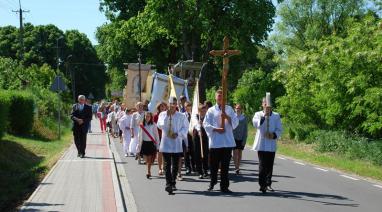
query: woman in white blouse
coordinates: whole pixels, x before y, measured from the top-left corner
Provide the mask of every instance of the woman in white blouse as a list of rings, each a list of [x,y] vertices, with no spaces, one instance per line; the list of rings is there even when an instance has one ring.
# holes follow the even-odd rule
[[[153,119],[153,114],[150,112],[146,112],[145,117],[142,124],[140,126],[138,137],[140,142],[139,146],[141,147],[140,153],[142,154],[146,163],[147,168],[147,172],[146,176],[149,180],[151,176],[151,167],[153,162],[154,162],[159,142],[159,136],[157,127],[154,122]]]

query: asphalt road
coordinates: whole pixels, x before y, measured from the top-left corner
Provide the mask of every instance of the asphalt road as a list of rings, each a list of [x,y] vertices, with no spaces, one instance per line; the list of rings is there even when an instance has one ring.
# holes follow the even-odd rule
[[[273,185],[275,192],[270,192],[263,194],[259,192],[258,179],[258,160],[256,152],[248,150],[244,151],[240,176],[235,175],[231,165],[230,178],[230,189],[235,193],[228,195],[223,194],[219,191],[208,192],[209,179],[198,179],[198,175],[190,176],[184,176],[184,180],[177,183],[176,195],[168,195],[165,191],[165,178],[158,176],[158,169],[155,165],[152,172],[153,176],[150,180],[146,179],[146,166],[137,164],[133,157],[124,158],[121,144],[114,142],[123,163],[124,170],[118,170],[126,173],[127,178],[139,212],[167,211],[165,212],[210,211],[228,212],[237,211],[286,211],[295,212],[302,211],[307,212],[319,211],[352,212],[350,211],[377,212],[382,211],[382,185],[367,181],[357,177],[351,176],[335,171],[299,162],[277,155],[274,168]],[[219,188],[218,184],[215,189]]]

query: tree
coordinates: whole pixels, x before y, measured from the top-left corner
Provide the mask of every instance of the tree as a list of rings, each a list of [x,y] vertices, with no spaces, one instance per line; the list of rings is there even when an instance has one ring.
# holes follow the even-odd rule
[[[382,104],[382,67],[381,63],[382,41],[381,30],[379,26],[381,19],[374,14],[369,14],[363,17],[350,18],[345,21],[343,34],[327,36],[317,41],[308,42],[309,51],[297,51],[290,55],[285,68],[277,73],[286,88],[286,95],[279,99],[280,109],[286,116],[286,120],[291,128],[298,129],[302,127],[309,131],[308,125],[312,128],[329,129],[344,129],[348,131],[358,133],[377,138],[382,136]]]
[[[245,113],[249,116],[251,116],[261,108],[262,99],[265,95],[266,92],[271,92],[272,100],[272,104],[274,108],[277,108],[276,102],[277,99],[285,94],[285,90],[282,84],[273,76],[277,69],[278,64],[275,61],[275,54],[270,48],[266,47],[258,47],[257,64],[254,68],[246,70],[240,79],[236,88],[232,95],[233,103],[239,103],[245,107]]]
[[[231,38],[232,48],[242,49],[243,55],[233,60],[230,67],[234,77],[230,84],[234,88],[245,67],[256,62],[252,59],[256,53],[256,45],[266,39],[267,33],[272,25],[275,9],[271,1],[263,0],[258,1],[252,0],[238,0],[234,1],[222,0],[210,0],[206,1],[194,0],[180,0],[176,1],[164,0],[147,0],[143,10],[132,10],[140,12],[135,15],[122,20],[112,20],[112,23],[99,29],[98,37],[100,44],[100,51],[108,52],[111,48],[116,53],[128,52],[125,46],[120,43],[129,43],[128,47],[133,46],[146,52],[148,61],[157,62],[164,67],[169,63],[176,63],[180,59],[192,59],[200,61],[209,61],[208,52],[215,48],[221,48],[223,36],[227,35]],[[109,8],[113,8],[113,14],[121,14],[128,10],[123,6],[118,7],[120,1],[103,1]],[[133,59],[117,54],[124,60]],[[220,68],[214,68],[210,72],[217,72]],[[211,85],[218,84],[216,77]],[[217,67],[221,67],[220,62],[216,61]],[[150,54],[155,51],[162,54]],[[100,55],[107,55],[107,53],[100,53]],[[137,48],[133,48],[132,53]]]
[[[91,91],[96,98],[104,98],[104,89],[107,79],[105,72],[105,67],[103,63],[99,58],[95,49],[90,42],[86,35],[75,30],[66,31],[65,33],[53,25],[43,25],[37,26],[27,23],[24,28],[24,53],[22,58],[20,58],[20,47],[18,37],[19,30],[12,26],[0,27],[0,57],[8,58],[13,62],[6,61],[6,71],[11,73],[4,76],[11,76],[15,73],[14,78],[3,78],[0,84],[9,87],[26,88],[29,84],[42,81],[31,77],[35,75],[39,76],[38,70],[44,70],[49,67],[49,69],[59,69],[69,82],[71,79],[70,71],[75,71],[77,86],[76,93],[88,95]],[[57,52],[61,62],[57,68]],[[44,88],[48,88],[48,85],[44,85]],[[71,54],[71,62],[69,60]],[[33,73],[26,73],[30,71]]]
[[[100,10],[105,13],[105,14],[108,19],[113,21],[118,20],[127,20],[132,17],[139,13],[138,12],[143,10],[145,5],[146,5],[145,0],[127,0],[129,1],[123,0],[101,0],[100,3]]]
[[[363,14],[364,0],[285,0],[280,5],[278,12],[278,14],[281,20],[277,24],[276,28],[278,33],[275,34],[274,39],[285,48],[307,49],[306,43],[313,40],[317,40],[325,36],[333,34],[340,35],[345,29],[345,21],[350,17],[354,17]]]
[[[74,75],[76,96],[80,94],[89,95],[91,92],[98,99],[105,97],[105,85],[107,81],[107,76],[105,72],[106,68],[105,64],[99,59],[96,51],[89,40],[86,35],[76,30],[70,30],[65,32],[66,43],[67,49],[65,50],[67,55],[71,55],[71,58],[66,62],[66,66],[68,73],[66,74],[68,79],[71,79],[70,74]]]

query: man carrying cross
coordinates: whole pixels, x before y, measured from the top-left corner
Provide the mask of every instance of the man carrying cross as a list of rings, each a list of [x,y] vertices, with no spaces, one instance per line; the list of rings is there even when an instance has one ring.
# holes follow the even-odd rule
[[[220,188],[223,193],[232,193],[229,189],[229,176],[228,178],[229,165],[232,155],[232,150],[236,145],[233,134],[233,130],[238,126],[239,122],[232,107],[222,104],[223,100],[223,94],[222,90],[218,90],[215,94],[216,105],[208,109],[207,113],[203,122],[206,131],[209,138],[209,146],[210,164],[211,178],[210,185],[208,189],[210,192],[217,183],[217,173],[219,168],[219,164],[221,164],[221,177]],[[222,111],[225,106],[225,112]],[[225,127],[221,127],[222,124]],[[222,123],[223,119],[225,121]]]
[[[207,113],[203,122],[207,134],[209,138],[209,146],[211,179],[209,189],[207,190],[212,191],[217,182],[217,174],[219,167],[219,163],[221,166],[221,177],[220,188],[223,193],[233,193],[229,188],[229,178],[228,174],[230,161],[232,156],[232,148],[236,146],[233,134],[233,130],[237,127],[239,122],[232,107],[226,105],[227,87],[227,80],[229,56],[240,54],[240,51],[236,50],[228,50],[229,45],[229,41],[226,36],[224,39],[224,49],[218,51],[214,50],[210,52],[211,55],[216,56],[223,56],[222,90],[216,91],[215,95],[216,105],[208,109]]]

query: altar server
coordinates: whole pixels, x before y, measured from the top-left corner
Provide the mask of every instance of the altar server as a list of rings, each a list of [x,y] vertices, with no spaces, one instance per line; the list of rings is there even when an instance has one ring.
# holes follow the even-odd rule
[[[157,126],[162,130],[162,136],[159,151],[163,153],[164,163],[164,168],[166,179],[166,185],[165,189],[168,193],[170,195],[174,194],[173,191],[176,190],[176,178],[178,171],[178,164],[179,158],[183,153],[182,141],[187,137],[189,123],[186,116],[180,112],[176,111],[177,103],[176,97],[171,96],[169,100],[169,109],[159,114]]]
[[[272,180],[273,167],[276,149],[276,140],[279,139],[282,133],[282,126],[280,116],[278,113],[272,111],[271,103],[270,98],[270,93],[267,93],[265,97],[262,102],[263,111],[256,112],[253,118],[253,124],[255,128],[257,128],[253,149],[258,152],[259,164],[259,179],[260,191],[264,193],[268,190],[273,191],[271,186]]]
[[[130,149],[131,135],[131,124],[132,114],[132,110],[126,110],[125,114],[119,119],[118,123],[120,130],[121,128],[122,133],[123,149],[124,149],[125,157],[128,157],[131,153]]]

